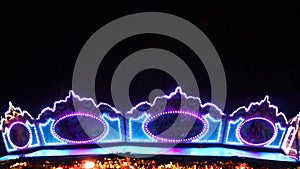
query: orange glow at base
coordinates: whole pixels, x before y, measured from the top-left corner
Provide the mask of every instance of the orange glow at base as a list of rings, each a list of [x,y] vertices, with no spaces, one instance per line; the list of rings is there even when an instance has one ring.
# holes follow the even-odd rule
[[[95,165],[96,164],[92,161],[84,161],[83,165],[83,169],[93,169]]]

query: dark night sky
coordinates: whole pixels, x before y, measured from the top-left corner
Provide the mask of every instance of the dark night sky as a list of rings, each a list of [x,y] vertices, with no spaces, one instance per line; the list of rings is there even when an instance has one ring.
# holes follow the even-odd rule
[[[274,4],[265,6],[249,4],[245,4],[238,6],[222,3],[206,3],[202,4],[184,3],[124,3],[120,4],[100,5],[93,4],[85,5],[80,4],[60,6],[56,4],[50,4],[39,7],[16,5],[1,6],[0,13],[1,26],[0,31],[1,48],[0,71],[1,82],[0,95],[0,109],[2,117],[8,107],[8,102],[12,101],[14,105],[30,112],[34,116],[46,106],[53,106],[54,101],[64,98],[71,88],[72,73],[76,59],[83,45],[94,32],[107,23],[122,16],[138,12],[155,11],[170,13],[188,20],[200,28],[210,40],[215,47],[222,61],[225,70],[227,81],[227,99],[225,112],[229,113],[243,105],[247,106],[252,101],[260,101],[266,94],[270,96],[270,101],[289,117],[295,116],[300,109],[299,99],[300,95],[300,68],[297,61],[299,56],[299,44],[297,35],[299,31],[296,26],[300,16],[296,14],[299,7],[295,4]],[[98,69],[98,75],[107,79],[102,83],[97,81],[97,93],[98,101],[103,101],[111,103],[109,91],[109,81],[111,77],[107,77],[120,60],[120,56],[125,57],[132,52],[149,47],[159,47],[172,50],[187,61],[191,67],[203,67],[193,71],[202,82],[200,91],[204,93],[203,98],[204,102],[209,101],[210,97],[210,88],[207,76],[200,60],[194,61],[193,57],[189,58],[190,54],[183,46],[168,38],[153,36],[141,36],[127,39],[111,51],[110,57],[115,56],[105,69]],[[147,94],[139,94],[153,88],[151,83],[146,86],[142,86],[138,79],[132,85],[137,91],[130,91],[133,102],[145,99]],[[154,73],[145,72],[137,78],[154,78]],[[163,84],[154,84],[165,89],[169,86],[174,86],[172,80]],[[164,75],[158,75],[157,79],[166,77]]]

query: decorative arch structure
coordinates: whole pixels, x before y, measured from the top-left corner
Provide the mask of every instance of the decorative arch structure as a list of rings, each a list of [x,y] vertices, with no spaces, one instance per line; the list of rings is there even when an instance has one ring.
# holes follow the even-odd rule
[[[36,118],[32,117],[29,113],[9,103],[9,109],[1,119],[0,127],[5,148],[8,154],[20,154],[38,148],[42,149],[61,148],[72,146],[78,149],[84,148],[88,145],[97,145],[98,148],[86,150],[95,153],[103,153],[104,144],[110,153],[124,152],[139,153],[146,153],[140,151],[141,147],[146,151],[156,153],[153,147],[174,144],[173,148],[165,152],[172,154],[185,153],[191,155],[212,155],[210,150],[214,149],[214,155],[235,155],[239,152],[241,156],[266,159],[298,161],[299,151],[298,147],[299,114],[288,121],[284,114],[280,112],[276,106],[271,104],[268,96],[258,102],[252,102],[247,107],[243,106],[231,113],[225,113],[213,103],[202,103],[201,98],[186,95],[179,86],[171,94],[154,98],[154,102],[141,102],[126,112],[121,112],[109,104],[103,103],[96,104],[94,100],[87,98],[82,98],[71,91],[65,99],[57,101],[50,107],[44,108]],[[280,154],[276,157],[269,155],[260,155],[271,150]],[[255,149],[257,153],[246,151]],[[131,145],[138,145],[136,148]]]

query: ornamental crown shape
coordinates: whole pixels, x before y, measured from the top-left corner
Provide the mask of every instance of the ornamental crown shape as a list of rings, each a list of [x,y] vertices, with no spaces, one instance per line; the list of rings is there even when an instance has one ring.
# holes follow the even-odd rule
[[[299,125],[299,114],[289,121],[286,118],[285,114],[281,113],[276,106],[271,104],[268,96],[258,102],[253,102],[246,106],[239,107],[233,112],[225,113],[216,105],[212,103],[203,103],[199,97],[189,96],[178,86],[174,91],[168,95],[156,97],[152,103],[147,101],[139,103],[126,112],[121,112],[111,105],[104,103],[97,104],[93,99],[80,97],[72,90],[65,99],[54,102],[53,107],[45,107],[35,119],[27,112],[18,107],[14,107],[10,101],[8,110],[1,119],[0,127],[5,147],[8,153],[21,151],[31,149],[36,147],[59,146],[83,146],[89,144],[102,144],[120,143],[124,144],[141,143],[154,143],[162,144],[174,143],[201,144],[218,146],[255,147],[259,148],[263,150],[271,149],[282,151],[286,154],[293,156],[297,155],[296,144],[296,138]]]

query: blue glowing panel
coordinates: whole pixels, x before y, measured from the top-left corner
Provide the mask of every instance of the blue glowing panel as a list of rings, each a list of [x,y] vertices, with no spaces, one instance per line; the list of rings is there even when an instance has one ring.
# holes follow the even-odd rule
[[[137,142],[156,142],[158,141],[153,138],[152,138],[145,132],[144,127],[145,121],[148,119],[149,115],[148,116],[145,112],[144,114],[137,118],[132,118],[128,119],[128,126],[129,136],[128,141]]]
[[[213,157],[217,156],[222,157],[232,157],[236,156],[241,157],[258,159],[267,160],[281,161],[290,162],[296,162],[296,160],[290,157],[280,153],[272,152],[249,152],[249,151],[218,147],[196,148],[170,148],[158,147],[124,146],[116,146],[112,147],[99,148],[83,149],[74,149],[56,150],[52,149],[46,150],[41,150],[31,153],[25,155],[25,157],[47,157],[62,156],[91,155],[116,154],[120,153],[121,154],[125,153],[130,152],[136,157],[141,157],[157,155],[172,155],[189,156],[193,156],[197,157],[202,156],[209,156]]]
[[[37,130],[32,118],[28,112],[24,111],[23,111],[19,108],[15,108],[10,102],[9,110],[5,113],[5,117],[6,118],[2,119],[0,127],[1,127],[3,140],[4,140],[4,144],[7,151],[8,152],[18,151],[39,146],[40,146],[40,144]]]
[[[107,123],[107,130],[106,134],[101,138],[103,139],[98,140],[99,143],[106,142],[120,142],[125,141],[123,135],[124,137],[123,133],[125,133],[124,129],[124,125],[123,120],[121,117],[112,118],[105,114],[102,116],[103,120]]]
[[[47,146],[52,145],[62,145],[67,143],[62,140],[61,140],[54,135],[53,130],[52,131],[53,125],[55,120],[54,120],[50,118],[50,119],[46,120],[48,121],[44,123],[39,123],[39,127],[42,139],[42,141],[43,145]]]
[[[227,148],[218,147],[198,148],[174,148],[152,147],[128,146],[116,146],[112,147],[83,149],[70,149],[60,150],[50,149],[40,150],[30,153],[23,155],[26,157],[47,157],[62,156],[93,155],[115,154],[131,152],[137,157],[142,156],[140,157],[145,157],[146,154],[151,156],[160,154],[163,155],[170,155],[191,156],[197,156],[195,157],[204,156],[209,156],[216,157],[214,156],[225,157],[232,157],[237,156],[241,157],[258,159],[267,160],[271,160],[289,162],[296,162],[296,160],[290,157],[280,153],[272,152],[252,152]],[[17,155],[6,155],[8,156],[1,157],[0,161],[3,161],[17,159],[20,157]]]
[[[286,132],[287,122],[285,115],[281,113],[278,113],[278,110],[276,106],[270,104],[267,95],[265,99],[260,102],[251,103],[248,108],[244,107],[241,107],[228,116],[227,127],[225,133],[226,138],[224,143],[227,144],[234,145],[247,146],[262,147],[279,149],[284,137]]]
[[[0,157],[0,161],[5,161],[18,159],[19,157],[19,155],[5,155],[7,156]]]
[[[182,92],[178,86],[172,94],[154,98],[153,103],[145,102],[140,103],[134,107],[122,116],[122,113],[109,105],[104,103],[96,104],[91,98],[81,98],[71,91],[69,96],[64,100],[55,102],[53,108],[48,107],[42,110],[37,119],[32,118],[27,112],[15,107],[10,103],[9,110],[5,113],[5,117],[1,119],[0,127],[7,152],[12,152],[21,151],[36,147],[42,146],[45,148],[69,145],[76,145],[78,149],[63,152],[59,155],[71,153],[81,154],[81,144],[98,144],[103,148],[112,145],[107,143],[139,143],[157,143],[162,146],[165,143],[188,143],[195,144],[209,143],[220,146],[224,145],[234,145],[248,147],[270,148],[278,150],[282,149],[286,156],[273,156],[270,154],[264,154],[235,150],[227,151],[227,149],[221,148],[217,150],[212,149],[172,149],[172,151],[155,147],[144,148],[145,152],[139,147],[125,146],[115,146],[107,149],[110,153],[127,152],[140,154],[162,152],[168,154],[177,154],[202,155],[213,154],[223,156],[241,156],[275,160],[279,158],[288,159],[289,158],[298,159],[297,136],[299,125],[300,113],[295,117],[288,121],[283,113],[278,113],[278,108],[270,103],[267,96],[260,102],[251,103],[248,107],[241,107],[232,113],[226,116],[217,106],[211,103],[202,103],[199,97],[188,96]],[[93,149],[98,153],[104,153],[103,150],[97,149]],[[37,155],[41,151],[31,154],[33,156]],[[82,153],[92,152],[90,149]],[[209,150],[213,150],[214,152],[205,152]],[[53,151],[53,155],[58,152],[55,151]]]
[[[54,103],[54,108],[45,108],[39,116],[38,115],[37,124],[38,124],[42,139],[42,143],[47,146],[48,145],[54,145],[93,144],[107,142],[107,143],[116,142],[120,142],[124,141],[124,138],[122,132],[124,132],[124,124],[123,120],[121,113],[114,108],[105,103],[101,103],[96,105],[92,99],[86,98],[81,98],[70,91],[70,95],[64,100],[58,101]]]
[[[202,118],[204,118],[208,125],[207,126],[207,131],[200,137],[192,141],[192,142],[197,143],[220,143],[222,140],[222,135],[224,128],[225,119],[224,118],[218,119],[216,119],[210,115],[206,115]]]
[[[216,105],[209,103],[202,104],[200,99],[197,97],[188,96],[182,92],[180,87],[177,87],[173,93],[160,97],[156,97],[153,103],[145,102],[140,103],[136,106],[126,113],[126,117],[128,125],[127,129],[128,131],[128,142],[155,142],[178,143],[182,142],[187,143],[221,143],[222,139],[222,133],[224,130],[225,115]]]

